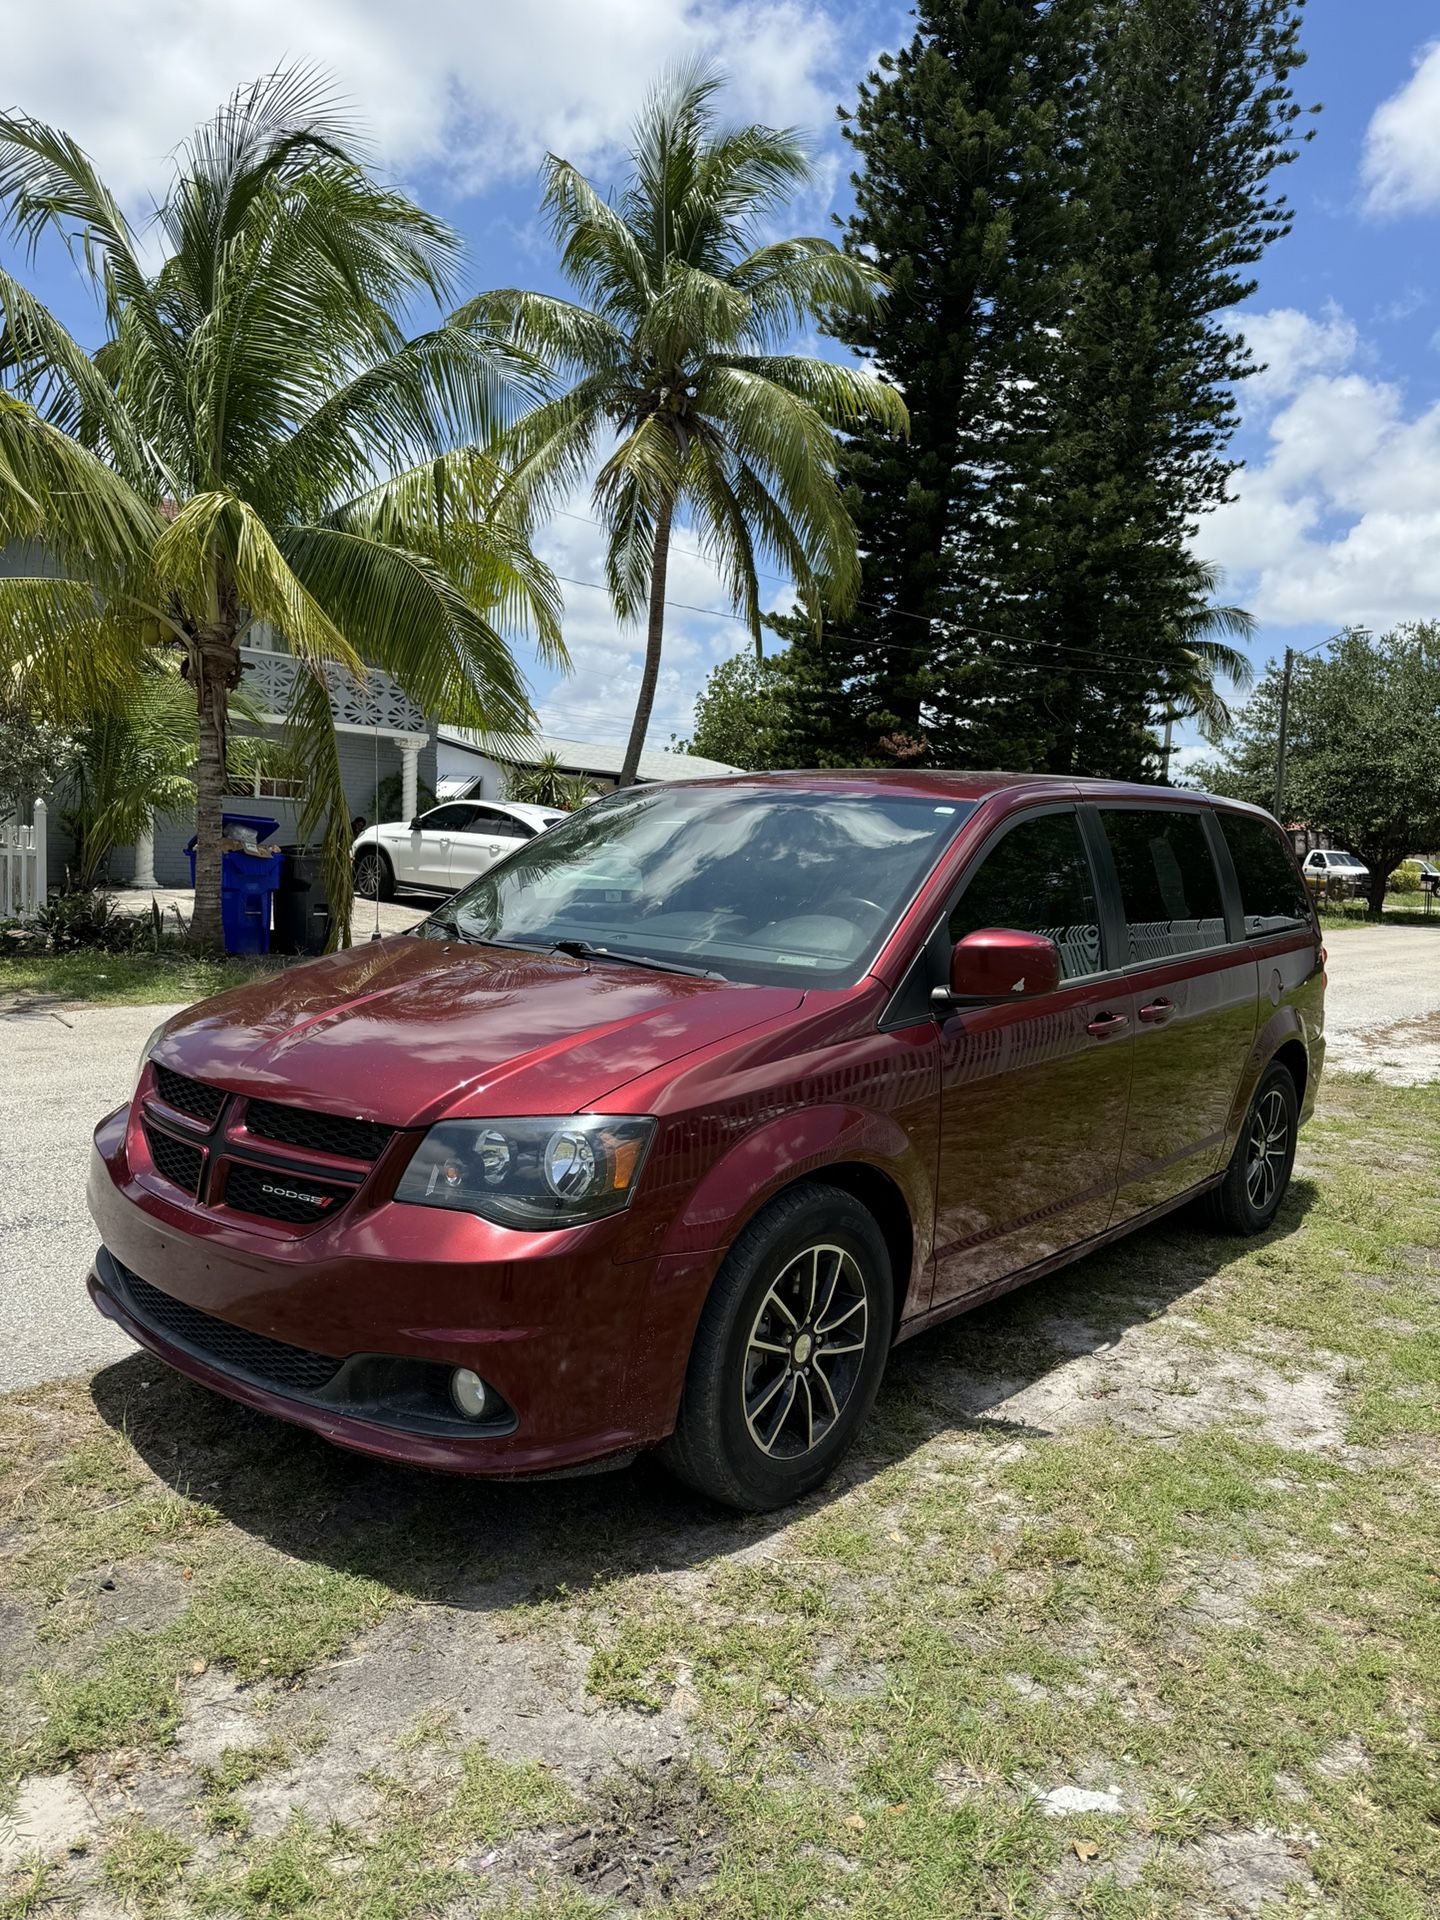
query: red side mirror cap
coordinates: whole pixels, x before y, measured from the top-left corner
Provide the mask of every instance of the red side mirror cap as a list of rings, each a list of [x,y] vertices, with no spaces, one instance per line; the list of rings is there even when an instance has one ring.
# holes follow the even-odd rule
[[[991,928],[975,931],[957,942],[951,953],[949,998],[956,1001],[999,1001],[1028,998],[1053,992],[1060,986],[1060,954],[1056,943],[1045,935],[1012,929]]]

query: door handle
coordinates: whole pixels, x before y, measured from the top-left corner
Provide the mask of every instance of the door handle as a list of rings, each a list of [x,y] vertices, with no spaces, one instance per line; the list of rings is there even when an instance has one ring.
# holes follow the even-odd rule
[[[1174,1003],[1162,995],[1153,1002],[1141,1007],[1138,1011],[1138,1017],[1141,1022],[1148,1024],[1160,1024],[1168,1020],[1176,1010]]]
[[[1103,1038],[1120,1031],[1127,1027],[1129,1023],[1127,1015],[1114,1012],[1106,1012],[1087,1023],[1087,1034],[1097,1038]]]

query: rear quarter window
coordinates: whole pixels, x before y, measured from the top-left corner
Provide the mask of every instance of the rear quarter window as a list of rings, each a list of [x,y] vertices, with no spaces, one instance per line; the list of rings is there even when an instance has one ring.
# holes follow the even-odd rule
[[[1292,854],[1280,828],[1255,817],[1221,812],[1216,816],[1237,875],[1246,934],[1252,937],[1312,926],[1310,902]]]

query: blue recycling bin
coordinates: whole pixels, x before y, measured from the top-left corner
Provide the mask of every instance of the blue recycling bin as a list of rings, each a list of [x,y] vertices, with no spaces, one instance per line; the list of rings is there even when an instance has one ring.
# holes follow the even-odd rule
[[[270,950],[272,896],[278,886],[282,867],[281,849],[257,845],[256,851],[234,849],[222,851],[221,903],[224,947],[231,954],[264,954]],[[222,833],[238,826],[254,830],[258,844],[278,829],[278,821],[262,817],[227,813],[222,815]],[[193,887],[195,881],[197,836],[192,836],[186,847]]]

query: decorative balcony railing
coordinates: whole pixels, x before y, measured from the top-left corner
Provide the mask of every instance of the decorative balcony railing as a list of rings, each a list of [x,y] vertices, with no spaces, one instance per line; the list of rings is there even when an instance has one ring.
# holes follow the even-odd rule
[[[387,673],[371,668],[362,682],[339,665],[331,664],[324,669],[336,729],[368,733],[376,731],[385,735],[429,737],[429,726],[424,712]],[[240,650],[245,669],[244,687],[268,720],[283,721],[291,711],[296,674],[306,670],[293,654],[244,646]]]

